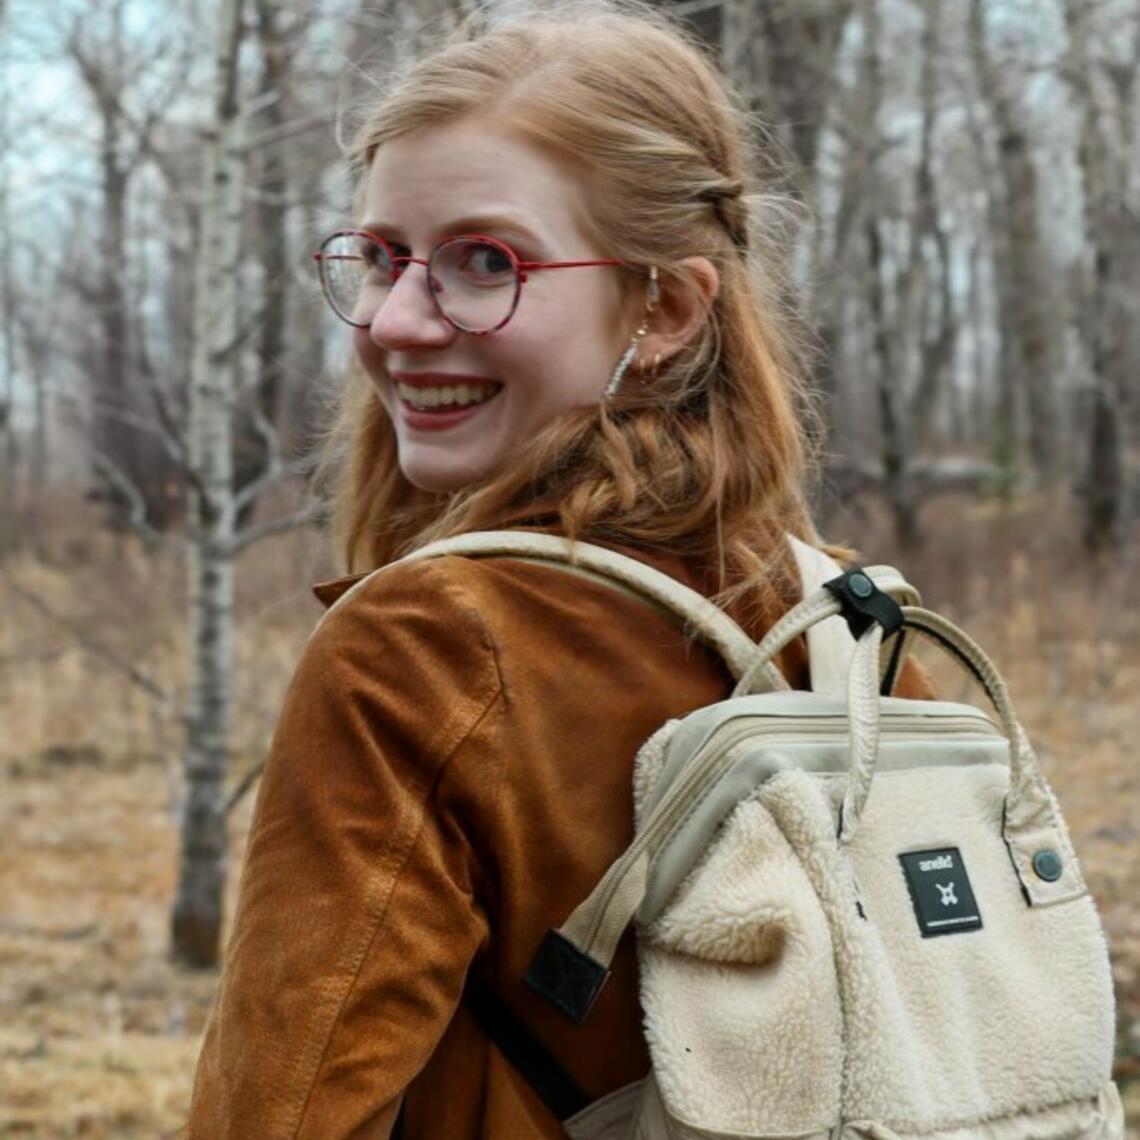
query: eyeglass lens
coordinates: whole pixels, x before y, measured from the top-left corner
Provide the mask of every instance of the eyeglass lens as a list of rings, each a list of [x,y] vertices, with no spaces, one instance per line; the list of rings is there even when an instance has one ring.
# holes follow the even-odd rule
[[[499,328],[512,314],[520,285],[516,266],[507,250],[496,243],[461,237],[444,240],[432,252],[427,270],[427,283],[439,310],[451,323],[466,331],[485,332]],[[386,247],[362,234],[341,234],[330,237],[321,250],[322,276],[327,297],[339,316],[358,326],[368,327],[391,289],[408,266],[403,257],[391,255]]]

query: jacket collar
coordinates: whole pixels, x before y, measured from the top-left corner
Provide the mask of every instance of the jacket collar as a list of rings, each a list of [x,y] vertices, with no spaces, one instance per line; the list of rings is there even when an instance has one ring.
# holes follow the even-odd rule
[[[652,551],[625,545],[617,541],[590,539],[597,544],[643,561],[700,592],[708,594],[713,593],[711,569],[703,571],[683,556],[658,550]],[[505,514],[495,526],[486,529],[513,529],[557,534],[561,532],[561,522],[555,506],[549,501],[537,500]],[[363,571],[315,584],[312,588],[313,593],[327,610],[345,593],[372,571]]]
[[[368,572],[357,573],[317,583],[311,587],[311,591],[326,609],[330,607],[355,584],[366,577]]]
[[[532,529],[550,533],[557,533],[560,527],[559,515],[553,504],[539,500],[519,507],[505,514],[500,522],[493,529]],[[367,570],[312,584],[311,591],[326,609],[332,606],[338,599],[371,571]]]

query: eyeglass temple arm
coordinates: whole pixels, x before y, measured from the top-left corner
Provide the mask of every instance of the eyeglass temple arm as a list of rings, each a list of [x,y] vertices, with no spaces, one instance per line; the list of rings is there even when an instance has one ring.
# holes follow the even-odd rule
[[[613,266],[626,265],[624,261],[612,259],[602,260],[567,261],[559,262],[541,262],[519,261],[517,266],[521,269],[562,268],[597,266]]]

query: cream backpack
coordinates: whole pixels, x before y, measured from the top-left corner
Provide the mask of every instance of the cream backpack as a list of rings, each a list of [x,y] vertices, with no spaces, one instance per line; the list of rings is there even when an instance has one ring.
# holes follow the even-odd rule
[[[806,599],[783,617],[758,646],[708,600],[634,560],[582,543],[521,532],[490,532],[442,541],[411,555],[507,556],[551,563],[607,583],[677,615],[721,654],[738,682],[731,698],[664,725],[640,750],[635,769],[636,838],[592,892],[539,947],[525,981],[577,1024],[587,1017],[623,931],[636,923],[645,1027],[653,1068],[645,1079],[584,1107],[572,1083],[507,1009],[486,993],[467,994],[482,1024],[556,1112],[576,1140],[1121,1140],[1124,1115],[1111,1075],[1115,1010],[1106,941],[1058,807],[992,662],[963,631],[919,605],[916,593],[889,567],[847,571],[793,538]],[[996,709],[996,722],[967,704],[879,696],[885,678],[902,658],[904,638],[918,634],[941,644],[980,684]],[[808,636],[813,692],[791,692],[771,661],[801,632]]]

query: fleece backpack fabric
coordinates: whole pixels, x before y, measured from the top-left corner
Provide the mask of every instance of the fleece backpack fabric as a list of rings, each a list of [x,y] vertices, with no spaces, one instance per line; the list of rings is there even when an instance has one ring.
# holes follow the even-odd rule
[[[631,558],[553,536],[491,531],[432,544],[411,558],[448,554],[532,558],[609,582],[677,615],[721,654],[738,682],[731,698],[664,725],[642,748],[635,767],[636,838],[592,892],[539,947],[525,981],[577,1024],[588,1016],[622,932],[635,922],[651,1074],[586,1107],[561,1098],[564,1129],[580,1140],[1122,1140],[1124,1115],[1111,1075],[1115,1010],[1106,941],[1058,807],[993,663],[963,631],[925,608],[895,570],[883,567],[843,572],[817,551],[792,539],[806,595],[757,646],[713,603]],[[977,680],[997,711],[996,721],[972,705],[881,696],[907,637],[917,634],[942,646]],[[772,661],[789,640],[807,633],[814,691],[790,692]],[[494,1004],[483,1001],[476,1010],[497,1041]]]

